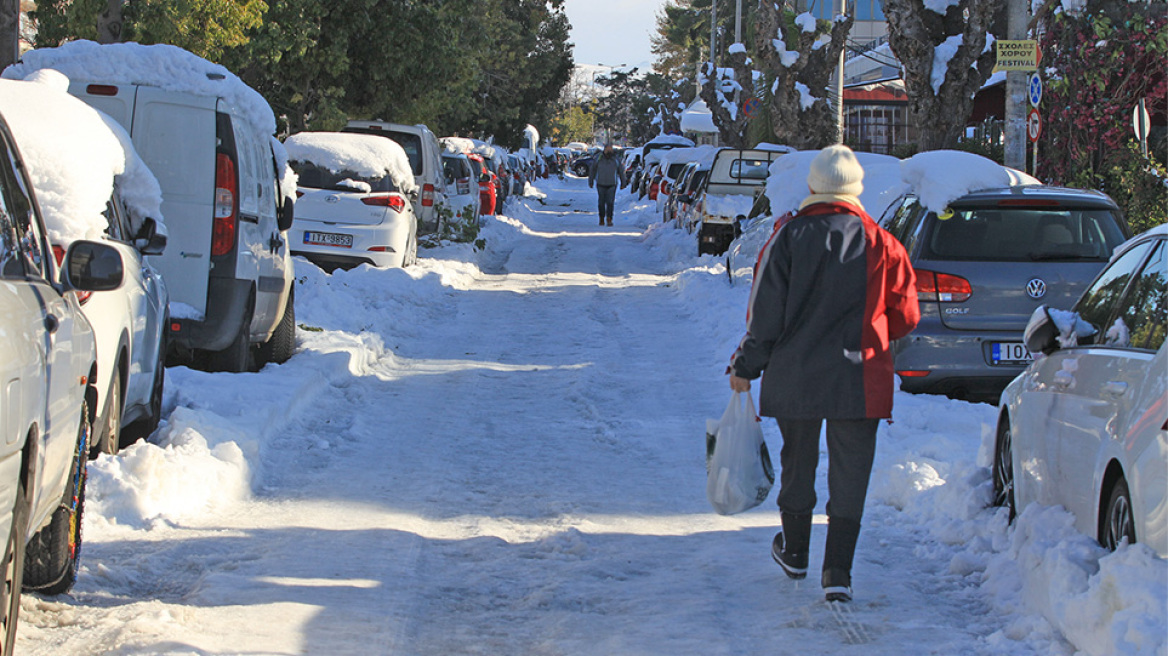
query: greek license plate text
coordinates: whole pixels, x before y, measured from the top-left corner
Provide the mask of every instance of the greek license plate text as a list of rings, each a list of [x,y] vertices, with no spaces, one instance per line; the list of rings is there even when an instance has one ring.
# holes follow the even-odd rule
[[[304,234],[304,244],[336,246],[350,248],[353,246],[353,235],[331,233],[315,232],[306,231]]]
[[[992,343],[992,360],[994,364],[1005,363],[1023,363],[1030,362],[1033,358],[1023,343],[1006,342],[1008,343]]]

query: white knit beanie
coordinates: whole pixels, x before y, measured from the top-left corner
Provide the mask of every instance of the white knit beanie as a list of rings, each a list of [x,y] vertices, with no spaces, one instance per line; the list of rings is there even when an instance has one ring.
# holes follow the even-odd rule
[[[830,194],[858,196],[863,190],[862,180],[865,173],[851,149],[841,144],[836,144],[823,149],[812,161],[807,183],[812,192],[818,194]]]

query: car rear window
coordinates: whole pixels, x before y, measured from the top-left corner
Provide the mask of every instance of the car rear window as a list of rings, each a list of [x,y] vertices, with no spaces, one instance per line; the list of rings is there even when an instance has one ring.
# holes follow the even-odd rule
[[[925,257],[936,260],[1039,261],[1107,261],[1114,248],[1125,240],[1118,215],[1107,209],[1035,208],[995,208],[962,208],[938,214],[930,213],[927,218],[931,228],[925,247]]]
[[[737,159],[731,162],[730,171],[730,176],[735,179],[757,180],[764,181],[768,178],[769,172],[770,161],[766,160],[752,159]]]
[[[676,180],[680,173],[683,168],[688,164],[686,163],[675,163],[670,165],[668,171],[667,176],[672,180]]]
[[[421,175],[423,171],[422,152],[422,144],[421,137],[415,134],[397,131],[372,128],[347,127],[342,131],[376,135],[391,138],[401,146],[405,152],[411,165],[412,171],[415,176]]]
[[[328,169],[309,162],[290,161],[289,164],[298,177],[298,186],[316,189],[339,191],[357,191],[354,185],[344,184],[346,180],[368,183],[372,192],[394,192],[399,191],[388,176],[376,178],[362,177],[351,171],[334,172]]]

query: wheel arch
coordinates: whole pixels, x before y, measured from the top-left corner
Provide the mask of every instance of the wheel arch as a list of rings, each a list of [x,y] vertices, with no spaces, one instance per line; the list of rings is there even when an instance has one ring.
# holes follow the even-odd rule
[[[1118,480],[1122,479],[1126,481],[1126,476],[1121,465],[1117,459],[1113,458],[1107,464],[1099,486],[1096,502],[1096,539],[1102,544],[1105,537],[1106,527],[1106,511],[1113,488]],[[1133,531],[1136,526],[1133,522]]]

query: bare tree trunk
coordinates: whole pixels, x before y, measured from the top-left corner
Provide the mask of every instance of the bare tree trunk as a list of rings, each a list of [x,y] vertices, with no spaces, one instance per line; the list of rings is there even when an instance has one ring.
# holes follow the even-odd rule
[[[758,39],[758,57],[775,77],[769,109],[776,139],[780,143],[800,149],[818,149],[841,141],[836,111],[830,101],[828,84],[836,68],[854,20],[851,13],[831,24],[829,33],[819,24],[814,31],[805,31],[800,26],[790,24],[784,17],[784,7],[768,1],[759,4]],[[822,34],[829,34],[831,40],[818,49],[812,47]]]
[[[105,44],[122,42],[123,38],[123,18],[122,13],[124,0],[108,0],[106,9],[98,18],[98,26],[99,42]]]
[[[923,151],[954,147],[962,136],[972,109],[974,96],[989,76],[995,59],[994,48],[986,48],[987,34],[1004,9],[1004,0],[961,0],[959,4],[950,6],[944,16],[925,8],[923,0],[884,0],[884,11],[888,21],[890,46],[902,65],[904,82],[909,101],[910,119],[918,130],[918,147]],[[934,61],[942,44],[957,48],[945,68],[939,86],[934,87]]]
[[[0,0],[0,70],[16,62],[19,56],[20,0]]]

